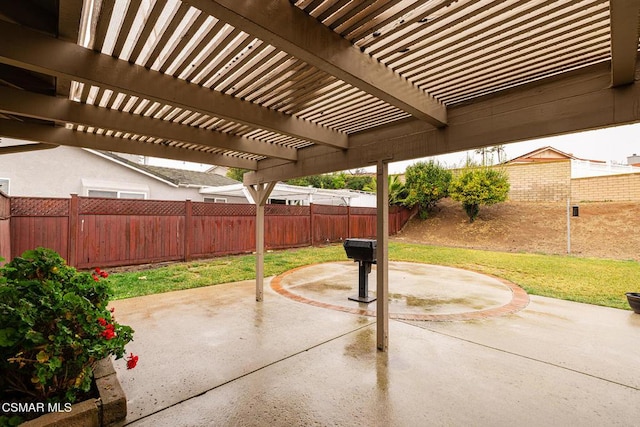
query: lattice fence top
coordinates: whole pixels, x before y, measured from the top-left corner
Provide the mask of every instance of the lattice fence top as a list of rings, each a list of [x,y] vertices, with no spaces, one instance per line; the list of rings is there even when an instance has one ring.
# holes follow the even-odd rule
[[[255,206],[250,204],[230,204],[222,203],[200,202],[193,202],[192,211],[193,216],[256,216],[256,211]]]
[[[376,208],[358,207],[352,207],[350,210],[351,215],[375,215],[378,213],[377,212]]]
[[[348,207],[344,206],[319,205],[318,205],[313,205],[313,210],[314,214],[337,215],[346,215],[349,209]]]
[[[104,198],[85,198],[83,197],[79,199],[79,208],[80,214],[109,215],[135,215],[178,216],[185,215],[186,210],[184,201],[134,200]]]
[[[291,206],[274,204],[270,204],[265,206],[265,215],[290,216],[309,216],[310,212],[310,208],[307,206]]]
[[[13,197],[11,199],[11,216],[68,216],[69,214],[70,199],[50,198]]]

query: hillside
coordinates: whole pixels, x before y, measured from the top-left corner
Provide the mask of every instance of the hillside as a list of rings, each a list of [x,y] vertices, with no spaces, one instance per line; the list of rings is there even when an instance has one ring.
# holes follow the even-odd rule
[[[534,252],[552,254],[567,254],[567,203],[541,203],[509,202],[481,208],[479,216],[474,223],[470,223],[460,204],[449,199],[439,202],[436,212],[427,220],[412,219],[398,235],[392,238],[396,241],[512,252]],[[579,217],[571,217],[571,254],[586,257],[640,260],[640,202],[607,202],[603,203],[579,203]]]

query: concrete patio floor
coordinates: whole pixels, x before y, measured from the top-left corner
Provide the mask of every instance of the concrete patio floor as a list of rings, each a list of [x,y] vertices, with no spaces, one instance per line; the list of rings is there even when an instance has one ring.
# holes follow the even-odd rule
[[[640,315],[625,311],[534,296],[508,311],[499,310],[514,300],[515,291],[498,279],[454,269],[403,263],[390,263],[390,312],[442,317],[432,320],[391,319],[388,354],[376,351],[375,318],[358,313],[375,309],[375,302],[366,306],[346,299],[357,291],[357,265],[345,263],[334,263],[300,269],[265,281],[265,301],[256,303],[254,280],[112,302],[117,320],[135,328],[135,340],[126,349],[140,356],[137,368],[127,371],[123,360],[114,363],[128,402],[127,426],[319,426],[518,425],[611,425],[634,426],[640,425]],[[451,320],[450,315],[466,318],[471,320]],[[276,283],[279,294],[268,285]]]

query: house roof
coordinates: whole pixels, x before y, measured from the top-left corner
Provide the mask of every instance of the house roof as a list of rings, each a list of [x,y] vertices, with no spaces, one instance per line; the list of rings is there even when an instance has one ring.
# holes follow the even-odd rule
[[[239,182],[233,179],[212,173],[203,172],[156,166],[144,165],[133,162],[114,153],[106,151],[95,151],[101,156],[118,163],[123,164],[132,169],[148,174],[152,175],[160,180],[165,181],[177,186],[211,187],[215,187],[239,184]]]
[[[568,159],[579,159],[570,153],[566,153],[562,151],[550,146],[545,146],[519,156],[513,159],[506,162],[507,164],[512,163],[530,162],[541,161],[557,160]]]
[[[616,0],[492,1],[462,0],[156,0],[25,0],[0,2],[0,135],[19,139],[223,165],[251,170],[244,178],[249,185],[366,166],[378,162],[399,161],[640,121],[640,89],[636,84],[640,2]]]
[[[587,161],[595,163],[607,163],[602,160],[593,160],[578,158],[571,153],[567,153],[550,146],[545,146],[524,154],[513,159],[505,162],[506,164],[519,163],[539,162],[546,161],[571,160],[576,160]]]
[[[142,168],[182,186],[190,186],[213,187],[223,186],[240,183],[233,179],[213,173],[202,172],[164,167],[144,165]]]
[[[375,195],[366,192],[346,189],[321,189],[312,187],[291,185],[280,182],[277,182],[269,197],[271,199],[294,200],[303,200],[318,204],[334,204],[335,201],[339,201],[339,204],[350,206],[353,204],[353,199],[364,199],[363,206],[375,207]],[[199,193],[225,196],[244,197],[251,201],[251,196],[244,185],[240,183],[212,188],[202,188]]]

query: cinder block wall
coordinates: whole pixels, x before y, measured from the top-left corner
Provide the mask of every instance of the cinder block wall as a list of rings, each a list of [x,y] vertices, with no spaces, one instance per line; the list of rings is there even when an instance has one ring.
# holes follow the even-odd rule
[[[581,178],[572,179],[572,201],[576,202],[591,201],[640,201],[640,173],[626,174],[605,176]]]
[[[571,186],[571,164],[570,160],[533,163],[506,165],[505,168],[508,173],[511,187],[509,195],[509,200],[515,201],[538,202],[563,201],[569,197]]]

